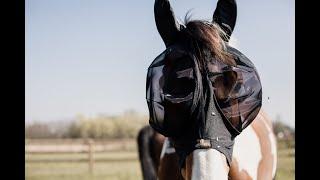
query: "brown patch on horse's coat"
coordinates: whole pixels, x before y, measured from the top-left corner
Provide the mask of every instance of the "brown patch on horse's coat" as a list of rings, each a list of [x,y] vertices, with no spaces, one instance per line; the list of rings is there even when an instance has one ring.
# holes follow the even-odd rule
[[[158,176],[159,180],[184,180],[179,169],[178,161],[178,157],[176,153],[171,153],[173,154],[165,154],[161,161],[158,171]]]
[[[240,171],[238,163],[236,159],[234,157],[231,163],[231,167],[228,175],[229,178],[227,179],[238,180],[251,180],[254,178],[250,177],[250,176],[247,171],[243,169]]]
[[[271,180],[272,178],[272,173],[269,173],[273,171],[274,158],[272,152],[272,143],[269,137],[269,133],[272,133],[267,128],[272,129],[272,126],[270,126],[271,122],[270,122],[260,114],[262,114],[266,115],[263,113],[259,114],[256,120],[252,122],[252,126],[258,137],[260,143],[261,149],[261,153],[262,157],[258,167],[257,178],[259,180]],[[271,127],[266,127],[269,126]]]
[[[192,153],[187,156],[185,166],[186,166],[185,169],[185,174],[184,178],[187,180],[190,180],[192,176],[192,172],[193,158],[193,153]]]
[[[271,120],[270,122],[270,117],[266,114],[264,110],[261,109],[259,113],[263,118],[270,128],[273,129],[273,126]]]

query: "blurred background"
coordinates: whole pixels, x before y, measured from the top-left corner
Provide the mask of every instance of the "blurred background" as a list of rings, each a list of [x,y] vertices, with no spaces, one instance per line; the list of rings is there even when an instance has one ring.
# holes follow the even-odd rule
[[[118,1],[92,0],[26,0],[25,33],[26,37],[25,112],[25,161],[26,179],[30,180],[69,179],[142,179],[135,138],[140,128],[148,124],[148,111],[145,99],[145,84],[147,68],[153,59],[166,48],[156,29],[153,12],[154,0],[141,0],[137,1],[127,0]],[[265,1],[246,0],[238,2],[238,13],[237,22],[230,44],[240,50],[254,62],[259,72],[263,87],[263,107],[273,120],[274,130],[278,139],[278,166],[277,179],[294,179],[295,133],[295,77],[294,73],[295,63],[295,5],[293,0],[273,0]],[[176,15],[182,21],[188,10],[192,9],[192,19],[210,20],[216,6],[217,0],[170,0]]]

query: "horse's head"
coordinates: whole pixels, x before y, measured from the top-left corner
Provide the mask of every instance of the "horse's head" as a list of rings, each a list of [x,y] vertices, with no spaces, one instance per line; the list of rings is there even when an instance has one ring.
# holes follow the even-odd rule
[[[157,57],[149,67],[147,79],[147,99],[150,115],[150,125],[160,133],[170,138],[179,157],[180,166],[186,179],[210,179],[223,176],[227,178],[228,166],[231,162],[234,142],[234,138],[250,123],[257,114],[261,105],[261,85],[252,63],[238,51],[229,47],[227,43],[235,24],[236,8],[234,2],[218,1],[222,3],[228,3],[224,9],[221,3],[214,14],[213,22],[186,19],[183,25],[177,22],[168,0],[155,0],[155,16],[157,28],[167,48],[162,54]],[[228,22],[221,16],[230,13]],[[230,9],[234,12],[225,12],[226,7]],[[240,63],[244,69],[236,67]],[[245,85],[242,81],[247,81]]]
[[[198,79],[206,89],[202,89],[201,96],[207,99],[199,99],[195,104],[204,104],[199,101],[206,101],[205,107],[197,106],[194,114],[191,115],[186,111],[185,115],[190,117],[180,118],[173,118],[167,119],[170,123],[168,131],[174,132],[176,136],[170,137],[173,143],[179,158],[182,176],[186,179],[195,179],[199,180],[206,179],[228,179],[229,164],[232,152],[234,136],[230,132],[230,128],[223,122],[221,113],[215,106],[213,99],[209,99],[215,97],[218,101],[222,101],[227,98],[236,80],[236,75],[231,72],[227,72],[224,76],[216,76],[215,83],[216,88],[215,96],[210,92],[209,84],[205,84],[205,79]],[[199,74],[205,74],[206,68],[209,68],[209,71],[218,73],[221,68],[217,62],[232,65],[235,63],[231,55],[227,54],[225,42],[222,38],[224,32],[220,29],[218,25],[209,23],[204,21],[187,21],[182,29],[178,32],[176,42],[182,50],[190,53],[194,58],[199,66]],[[173,91],[177,94],[183,95],[180,97],[186,97],[190,92],[194,92],[197,85],[192,81],[195,79],[190,79],[181,83],[181,78],[171,83],[178,86],[171,86],[168,82],[168,86],[173,88],[169,90],[164,88],[165,94],[174,94]],[[173,55],[169,54],[167,58],[179,59],[179,65],[184,64],[187,66],[177,72],[184,72],[192,66],[190,56],[182,56],[180,59]],[[213,112],[209,114],[210,118],[205,115],[200,110],[213,109]],[[180,108],[167,108],[166,114],[171,109],[179,114]],[[209,58],[213,61],[208,64]],[[189,108],[181,108],[182,111]],[[196,75],[191,77],[196,79]],[[167,81],[172,81],[169,77]]]
[[[215,86],[220,86],[216,90],[214,97],[212,85],[205,75],[208,71],[220,74],[221,64],[234,65],[235,63],[233,57],[227,52],[226,43],[222,37],[226,35],[217,24],[198,20],[190,21],[186,21],[175,34],[173,47],[171,48],[172,39],[164,40],[168,45],[168,50],[158,57],[150,67],[150,77],[156,78],[147,82],[147,93],[151,100],[150,105],[152,124],[162,122],[165,128],[159,127],[158,130],[170,138],[173,143],[179,158],[179,163],[182,175],[187,179],[195,179],[223,177],[227,180],[228,170],[228,164],[231,160],[234,136],[231,132],[229,127],[223,122],[221,111],[217,109],[214,98],[221,101],[227,98],[236,78],[235,74],[231,73],[220,76],[215,76]],[[208,109],[213,110],[207,115],[207,113]]]

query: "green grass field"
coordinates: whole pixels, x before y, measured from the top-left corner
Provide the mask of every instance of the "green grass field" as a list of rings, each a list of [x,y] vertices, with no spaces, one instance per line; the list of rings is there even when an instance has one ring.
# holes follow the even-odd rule
[[[121,180],[136,180],[141,179],[140,165],[138,161],[136,152],[131,152],[122,151],[118,152],[113,152],[97,153],[93,155],[97,162],[94,163],[93,174],[89,174],[89,166],[86,160],[88,156],[86,153],[79,153],[47,154],[26,154],[26,179],[31,180],[55,180],[59,179],[66,180],[98,180],[102,179]]]
[[[25,158],[26,160],[25,168],[26,172],[26,180],[100,180],[104,179],[117,180],[141,180],[142,178],[138,159],[138,155],[136,151],[113,151],[111,152],[95,153],[94,158],[95,160],[93,174],[89,174],[89,167],[87,162],[88,154],[84,153],[63,153],[31,154],[27,153]],[[294,179],[295,169],[295,152],[293,148],[287,148],[284,144],[279,144],[278,149],[278,166],[276,178],[278,180],[290,180]]]
[[[276,179],[279,180],[291,180],[295,179],[295,154],[294,149],[279,149],[278,152],[278,158]]]

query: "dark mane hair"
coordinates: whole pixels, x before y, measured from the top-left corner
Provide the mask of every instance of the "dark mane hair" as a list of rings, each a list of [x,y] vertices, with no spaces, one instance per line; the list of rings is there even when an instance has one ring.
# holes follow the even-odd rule
[[[208,56],[208,52],[210,52],[210,55],[217,59],[217,60],[229,65],[236,65],[235,61],[232,55],[229,54],[226,50],[226,46],[225,42],[222,37],[227,37],[226,33],[222,30],[218,24],[217,24],[202,20],[191,20],[187,13],[184,24],[186,25],[181,32],[181,38],[184,38],[183,42],[187,43],[187,47],[195,54],[200,61],[200,69],[204,68],[205,57]]]

